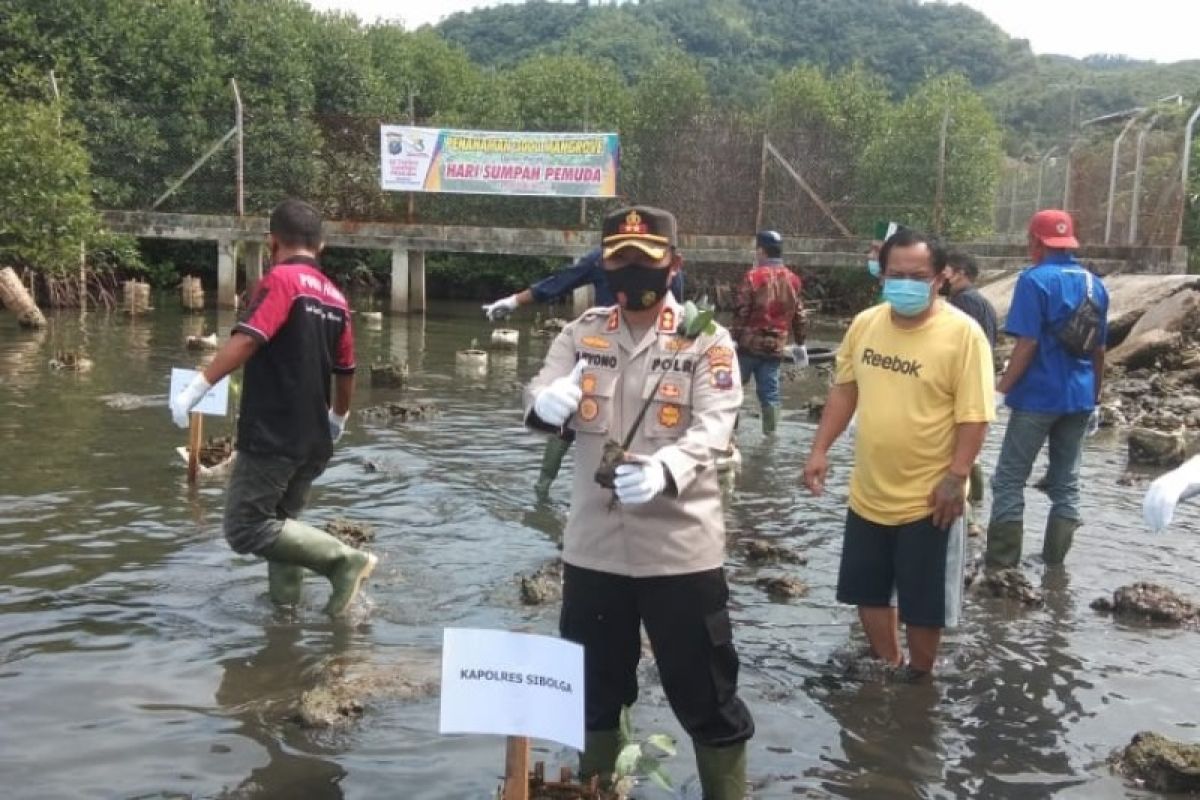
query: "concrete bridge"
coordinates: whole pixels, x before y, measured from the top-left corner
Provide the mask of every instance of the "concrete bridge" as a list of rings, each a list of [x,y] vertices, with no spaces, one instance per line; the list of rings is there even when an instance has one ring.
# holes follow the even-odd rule
[[[392,254],[390,310],[401,313],[425,311],[425,254],[429,252],[478,253],[576,258],[598,244],[598,231],[483,227],[341,221],[333,220],[324,224],[326,244],[333,247],[387,250]],[[249,286],[262,277],[268,218],[120,211],[101,212],[104,224],[112,231],[137,237],[216,242],[219,307],[233,307],[236,303],[237,262],[242,254]],[[1084,247],[1080,257],[1106,275],[1111,272],[1172,274],[1187,272],[1187,249],[1183,247]],[[785,240],[785,260],[792,266],[862,268],[869,241],[852,239],[819,239],[787,236]],[[720,236],[683,233],[679,246],[690,263],[747,266],[754,255],[753,236]],[[1014,271],[1027,264],[1024,241],[990,240],[956,243],[976,256],[983,270]]]

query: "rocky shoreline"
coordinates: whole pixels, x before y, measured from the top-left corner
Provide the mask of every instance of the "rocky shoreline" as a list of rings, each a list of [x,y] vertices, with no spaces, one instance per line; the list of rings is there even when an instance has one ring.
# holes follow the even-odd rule
[[[1200,277],[1187,275],[1111,275],[1104,278],[1110,297],[1108,352],[1101,402],[1101,426],[1129,432],[1129,466],[1133,467],[1174,468],[1195,453],[1200,443]],[[1010,275],[980,287],[983,294],[993,303],[1002,319],[1007,313],[1016,276]],[[997,347],[997,360],[1007,359],[1013,344],[1010,339]]]

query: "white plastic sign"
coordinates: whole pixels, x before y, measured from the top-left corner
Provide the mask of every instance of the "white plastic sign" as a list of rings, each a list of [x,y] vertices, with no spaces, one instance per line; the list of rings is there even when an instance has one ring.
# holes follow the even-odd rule
[[[225,416],[228,411],[229,389],[229,380],[227,376],[210,388],[197,405],[193,408],[193,412],[214,416]],[[169,398],[173,398],[186,388],[198,373],[194,370],[177,368],[172,368],[169,393]]]
[[[554,637],[493,630],[447,628],[444,632],[439,733],[484,733],[520,736],[550,740],[581,750],[584,744],[583,648],[578,644]]]

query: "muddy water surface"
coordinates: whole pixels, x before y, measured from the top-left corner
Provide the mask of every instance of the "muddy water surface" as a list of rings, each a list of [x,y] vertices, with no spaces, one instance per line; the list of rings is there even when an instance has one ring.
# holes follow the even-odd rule
[[[485,377],[457,372],[453,352],[488,334],[475,306],[436,305],[427,317],[385,319],[381,330],[359,330],[360,363],[393,357],[411,364],[409,389],[371,390],[362,371],[357,406],[399,400],[437,404],[441,416],[406,424],[354,421],[314,494],[308,519],[321,524],[339,515],[372,524],[383,561],[351,623],[333,625],[319,613],[325,587],[312,578],[299,614],[276,613],[266,599],[264,564],[230,554],[221,537],[222,485],[214,481],[189,491],[173,446],[183,443],[165,408],[168,368],[195,363],[182,347],[185,336],[229,327],[231,317],[186,318],[168,309],[138,321],[103,313],[57,316],[46,333],[19,332],[10,316],[0,322],[0,795],[19,798],[484,798],[493,795],[503,763],[503,743],[494,737],[438,737],[436,697],[377,697],[347,729],[306,730],[297,723],[298,697],[329,673],[386,668],[426,676],[437,667],[442,628],[449,625],[554,632],[557,608],[521,606],[515,577],[553,559],[566,514],[565,479],[546,508],[531,503],[541,442],[520,428],[519,384],[536,370],[548,342],[524,335],[516,354],[495,357]],[[1110,434],[1089,441],[1085,461],[1087,527],[1079,533],[1068,578],[1044,582],[1036,564],[1027,568],[1047,603],[1031,612],[997,599],[968,598],[964,624],[947,642],[943,675],[932,688],[842,681],[827,663],[834,653],[859,644],[849,611],[833,599],[849,450],[839,445],[829,497],[813,500],[796,483],[814,427],[799,406],[822,386],[817,376],[785,384],[787,410],[777,440],[764,442],[751,416],[738,436],[747,462],[729,512],[730,572],[745,695],[759,722],[750,761],[756,797],[952,798],[1112,798],[1140,795],[1108,772],[1103,760],[1142,728],[1192,742],[1200,737],[1200,634],[1117,624],[1087,608],[1093,598],[1136,580],[1153,580],[1200,597],[1196,506],[1182,510],[1170,534],[1154,539],[1140,529],[1140,489],[1116,484],[1124,462],[1122,444]],[[634,721],[643,732],[679,732],[648,662]],[[758,538],[805,552],[808,565],[748,566],[743,542]],[[771,575],[795,576],[813,587],[805,598],[775,603],[755,581]],[[47,362],[61,349],[83,350],[95,363],[87,374],[52,373]],[[698,797],[687,747],[668,766],[686,797]],[[1030,527],[1040,529],[1046,501],[1030,489]],[[569,753],[543,744],[536,756],[555,762]],[[989,472],[999,446],[999,429],[986,445]]]

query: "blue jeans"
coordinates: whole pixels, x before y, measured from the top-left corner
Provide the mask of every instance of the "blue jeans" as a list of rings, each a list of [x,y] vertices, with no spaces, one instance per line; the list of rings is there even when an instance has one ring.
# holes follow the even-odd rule
[[[757,396],[761,405],[779,407],[781,403],[779,385],[779,377],[782,361],[778,358],[756,356],[738,353],[742,385],[745,386],[753,375]]]
[[[1050,515],[1079,522],[1079,473],[1083,441],[1090,413],[1050,414],[1012,410],[992,482],[993,498],[990,523],[1022,522],[1024,507],[1024,490],[1036,458],[1045,442],[1049,441],[1048,495],[1052,503]]]

